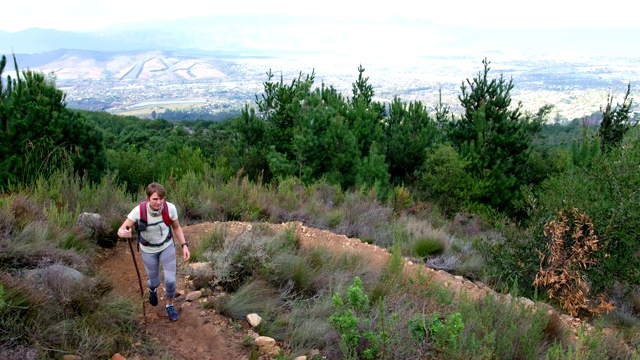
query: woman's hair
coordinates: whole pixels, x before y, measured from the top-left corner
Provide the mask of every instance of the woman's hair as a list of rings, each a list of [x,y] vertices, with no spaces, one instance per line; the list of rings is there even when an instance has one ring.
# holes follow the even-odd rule
[[[157,194],[160,198],[164,199],[166,195],[166,192],[164,188],[161,184],[154,182],[150,184],[149,184],[146,189],[146,194],[147,198],[150,198],[153,193],[157,193]]]

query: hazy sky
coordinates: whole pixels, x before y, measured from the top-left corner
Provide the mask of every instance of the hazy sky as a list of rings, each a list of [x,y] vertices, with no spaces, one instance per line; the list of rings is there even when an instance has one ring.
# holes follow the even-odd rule
[[[342,0],[327,0],[312,2],[277,0],[230,0],[211,2],[184,0],[57,0],[20,0],[4,2],[0,7],[3,16],[0,22],[0,30],[13,32],[35,27],[63,30],[94,30],[118,23],[139,22],[151,20],[163,20],[198,16],[235,15],[286,15],[301,16],[305,15],[330,16],[346,19],[357,17],[372,18],[390,16],[399,16],[429,20],[437,24],[452,25],[468,25],[479,28],[507,27],[512,28],[640,28],[640,22],[635,19],[637,12],[632,9],[628,0],[611,0],[597,2],[569,0],[541,0],[524,2],[501,0],[439,0],[437,4],[421,3],[411,0],[394,0],[385,2]]]

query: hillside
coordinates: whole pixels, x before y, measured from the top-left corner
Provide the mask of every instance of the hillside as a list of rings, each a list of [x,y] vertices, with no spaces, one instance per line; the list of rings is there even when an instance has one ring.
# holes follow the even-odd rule
[[[213,301],[217,296],[224,296],[224,290],[204,289],[206,295],[193,302],[185,300],[185,296],[190,292],[197,290],[185,274],[187,265],[179,260],[178,290],[179,294],[176,303],[180,310],[181,318],[176,324],[169,321],[161,306],[151,307],[145,299],[146,323],[145,329],[148,334],[169,347],[169,351],[174,359],[233,360],[247,359],[251,348],[243,345],[246,338],[257,336],[246,321],[241,321],[242,327],[232,326],[232,320],[218,314],[213,310],[203,310],[202,304]],[[381,269],[387,264],[390,256],[387,251],[376,246],[364,243],[359,240],[306,226],[299,223],[269,224],[274,231],[282,232],[290,225],[296,225],[295,234],[301,247],[305,249],[324,247],[337,254],[344,253],[357,254],[367,259],[371,267]],[[107,251],[100,263],[102,269],[111,279],[114,285],[114,294],[128,297],[135,301],[139,301],[140,295],[136,272],[127,243],[122,242],[115,248]],[[414,264],[407,260],[405,264],[405,273],[409,276],[414,276],[419,272],[430,282],[449,289],[454,293],[463,294],[469,298],[478,300],[489,294],[501,297],[506,301],[512,301],[509,296],[498,295],[482,283],[475,283],[439,270],[434,270],[423,265]],[[215,231],[222,231],[230,237],[234,237],[253,225],[251,223],[233,222],[198,223],[184,228],[185,237],[194,248],[202,237]],[[582,324],[581,320],[559,314],[551,307],[543,303],[534,303],[530,300],[521,298],[516,300],[532,306],[539,306],[548,309],[550,315],[560,316],[566,327],[575,332]],[[136,354],[135,347],[131,354],[125,354],[127,358],[134,358]],[[136,252],[138,267],[142,262],[139,252]]]

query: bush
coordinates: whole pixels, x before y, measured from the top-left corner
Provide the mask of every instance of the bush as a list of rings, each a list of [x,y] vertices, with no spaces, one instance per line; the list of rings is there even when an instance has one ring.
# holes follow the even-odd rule
[[[417,256],[422,258],[433,255],[440,254],[445,251],[445,245],[438,239],[434,239],[424,238],[422,239],[418,239],[413,241],[413,250],[416,255]]]
[[[485,358],[482,354],[499,359],[538,359],[541,352],[546,343],[545,330],[549,321],[544,308],[529,308],[521,302],[513,300],[504,302],[500,297],[488,295],[484,299],[478,300],[465,299],[460,304],[460,312],[464,321],[464,330],[460,337],[457,350],[453,353],[455,358]]]
[[[451,145],[445,144],[439,144],[427,154],[427,156],[419,174],[419,186],[426,192],[428,199],[438,203],[444,212],[449,215],[453,214],[458,210],[468,206],[470,202],[482,195],[485,191],[486,186],[482,181],[475,179],[467,170],[470,165],[470,161],[464,160]]]
[[[594,232],[601,239],[596,256],[602,259],[602,266],[586,268],[585,272],[591,281],[593,291],[598,292],[612,288],[616,282],[631,285],[640,283],[640,258],[636,255],[640,249],[640,244],[636,238],[637,230],[640,226],[640,194],[637,190],[640,186],[640,174],[636,171],[640,156],[640,148],[637,144],[640,137],[640,129],[635,128],[626,135],[622,145],[596,157],[588,168],[576,168],[566,173],[554,176],[542,183],[535,195],[529,202],[531,215],[529,227],[542,234],[542,225],[564,208],[577,208],[592,219]]]
[[[545,235],[549,240],[546,246],[548,254],[540,254],[541,262],[540,270],[534,281],[534,285],[547,288],[550,298],[558,300],[564,310],[573,316],[578,316],[579,312],[585,311],[590,314],[598,315],[613,309],[613,303],[606,300],[605,294],[591,295],[587,277],[583,273],[582,269],[599,265],[599,259],[595,256],[600,246],[598,236],[595,235],[592,221],[584,214],[580,214],[576,208],[569,212],[560,212],[557,220],[552,220],[545,225]]]

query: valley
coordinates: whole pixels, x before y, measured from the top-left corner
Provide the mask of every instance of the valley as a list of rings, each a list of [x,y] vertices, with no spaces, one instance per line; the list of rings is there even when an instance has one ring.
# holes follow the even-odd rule
[[[455,113],[460,113],[458,97],[462,82],[477,75],[482,68],[482,61],[485,56],[491,63],[491,75],[513,80],[515,86],[512,92],[513,103],[521,102],[524,110],[534,112],[544,105],[555,105],[550,120],[570,120],[592,114],[603,106],[610,91],[617,98],[624,94],[627,84],[631,83],[633,95],[640,80],[640,61],[632,57],[598,57],[581,54],[557,54],[493,53],[480,55],[418,56],[356,56],[350,54],[282,53],[254,56],[225,54],[157,51],[117,52],[74,51],[58,52],[50,60],[41,60],[33,66],[32,56],[18,57],[19,65],[55,76],[56,83],[67,95],[67,103],[69,107],[151,118],[154,111],[159,115],[166,110],[201,111],[212,113],[240,111],[246,104],[254,105],[256,95],[262,94],[267,71],[271,70],[274,76],[273,81],[289,83],[299,75],[305,76],[315,72],[315,86],[333,86],[345,96],[351,96],[351,88],[358,76],[358,66],[362,65],[379,101],[391,101],[396,96],[405,101],[420,101],[433,110],[441,95],[444,103]]]

